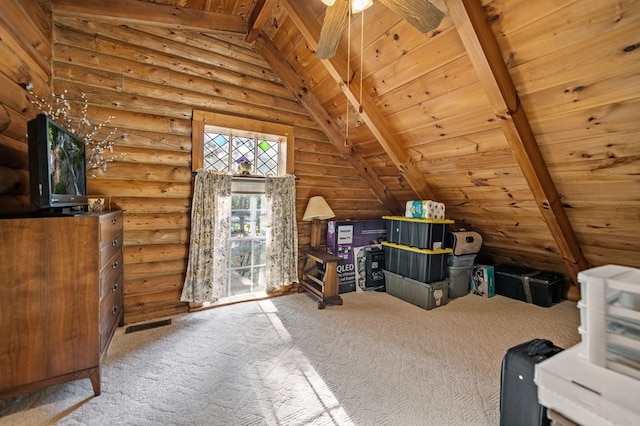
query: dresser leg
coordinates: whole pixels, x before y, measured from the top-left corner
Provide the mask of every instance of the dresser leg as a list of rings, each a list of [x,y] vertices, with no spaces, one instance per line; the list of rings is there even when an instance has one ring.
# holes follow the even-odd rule
[[[89,376],[95,396],[99,396],[101,393],[101,388],[100,371],[99,366],[98,368],[94,368],[90,370]]]

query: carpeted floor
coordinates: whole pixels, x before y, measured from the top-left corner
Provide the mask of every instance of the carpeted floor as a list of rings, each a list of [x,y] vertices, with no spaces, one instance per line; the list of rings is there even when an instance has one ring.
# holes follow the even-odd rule
[[[102,396],[93,397],[89,379],[68,383],[0,402],[0,425],[45,424],[82,425],[452,425],[498,425],[499,417],[500,362],[507,348],[536,337],[544,337],[565,348],[579,342],[579,311],[574,303],[566,301],[546,309],[499,296],[489,299],[471,295],[451,300],[448,305],[427,311],[382,292],[344,293],[344,305],[318,310],[315,302],[303,293],[257,302],[249,302],[173,317],[172,325],[126,334],[124,328],[117,330],[102,371]]]

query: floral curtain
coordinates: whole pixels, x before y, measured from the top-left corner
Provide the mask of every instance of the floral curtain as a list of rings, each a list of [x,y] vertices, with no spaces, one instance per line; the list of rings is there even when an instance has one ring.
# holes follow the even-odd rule
[[[265,177],[266,220],[267,224],[267,261],[266,282],[267,292],[272,292],[290,284],[298,281],[298,242],[296,214],[295,177],[292,175]]]
[[[222,174],[205,170],[198,170],[196,174],[191,216],[191,233],[189,257],[186,276],[181,298],[181,301],[196,303],[213,302],[225,294],[225,288],[227,281],[227,258],[230,230],[231,185],[232,176],[228,174]]]

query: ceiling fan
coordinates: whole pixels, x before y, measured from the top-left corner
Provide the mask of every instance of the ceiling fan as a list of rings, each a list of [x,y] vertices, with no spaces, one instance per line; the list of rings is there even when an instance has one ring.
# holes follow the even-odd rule
[[[372,5],[373,0],[321,0],[327,7],[316,54],[320,59],[328,59],[335,55],[342,32],[346,25],[350,4],[353,13],[359,12]],[[438,27],[444,17],[446,9],[444,5],[437,7],[427,0],[377,0],[395,12],[413,26],[424,33],[428,32]]]

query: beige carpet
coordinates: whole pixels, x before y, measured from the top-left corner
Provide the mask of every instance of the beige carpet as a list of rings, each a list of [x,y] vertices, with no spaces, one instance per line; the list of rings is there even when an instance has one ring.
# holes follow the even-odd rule
[[[500,365],[507,348],[536,337],[544,337],[565,348],[578,342],[579,311],[574,303],[564,302],[547,309],[498,296],[490,299],[469,295],[453,300],[447,305],[428,312],[385,293],[370,292],[343,294],[344,304],[322,310],[304,293],[258,302],[249,302],[174,317],[171,326],[125,334],[123,328],[116,333],[103,368],[102,395],[93,398],[89,379],[59,385],[0,403],[0,424],[129,425],[498,425],[499,416]]]

